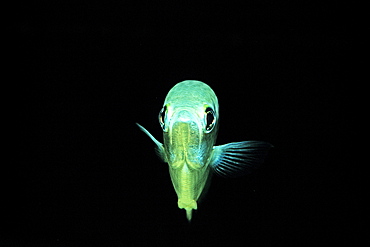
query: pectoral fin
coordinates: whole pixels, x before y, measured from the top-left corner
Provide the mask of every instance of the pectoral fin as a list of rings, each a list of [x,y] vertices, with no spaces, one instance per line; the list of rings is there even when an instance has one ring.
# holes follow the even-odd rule
[[[156,152],[159,157],[165,162],[166,162],[164,154],[164,149],[163,144],[156,140],[156,138],[151,135],[144,127],[137,123],[136,123],[140,129],[150,137],[156,145],[157,146],[156,148]]]
[[[244,141],[242,142],[235,142],[223,145],[213,147],[212,159],[210,164],[216,174],[227,177],[235,177],[250,173],[255,169],[261,164],[262,164],[270,148],[274,146],[266,142],[256,141]]]

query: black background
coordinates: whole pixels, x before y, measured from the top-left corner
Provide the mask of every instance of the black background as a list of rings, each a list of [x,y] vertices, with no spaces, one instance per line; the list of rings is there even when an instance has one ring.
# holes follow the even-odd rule
[[[15,136],[17,151],[11,162],[14,171],[7,186],[11,189],[3,203],[7,208],[3,214],[6,229],[0,235],[2,243],[20,246],[125,246],[136,245],[172,246],[299,245],[330,243],[357,243],[356,229],[350,222],[352,204],[357,203],[349,188],[350,170],[344,160],[348,158],[346,134],[347,120],[343,113],[349,99],[346,58],[352,48],[348,40],[348,14],[344,6],[286,1],[248,1],[241,4],[192,4],[182,1],[162,4],[152,1],[132,3],[96,1],[39,1],[31,5],[19,5],[15,22],[16,40],[10,49],[15,59],[13,102],[16,107]],[[219,97],[221,123],[217,144],[247,140],[264,140],[274,145],[263,167],[251,175],[234,179],[225,179],[214,176],[209,192],[194,214],[191,224],[187,222],[184,210],[177,209],[177,199],[170,180],[167,166],[156,157],[152,141],[136,127],[135,121],[141,124],[162,141],[157,115],[168,91],[177,83],[188,79],[200,80],[210,85]]]

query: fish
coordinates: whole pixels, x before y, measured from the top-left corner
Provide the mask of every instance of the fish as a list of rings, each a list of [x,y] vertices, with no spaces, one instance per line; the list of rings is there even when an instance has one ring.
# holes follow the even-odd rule
[[[186,80],[176,84],[168,93],[158,116],[159,123],[163,131],[163,144],[154,137],[140,124],[136,123],[141,130],[150,137],[156,145],[156,151],[158,155],[164,162],[168,164],[170,177],[175,191],[178,198],[177,204],[180,209],[185,209],[187,220],[190,222],[192,218],[192,211],[198,208],[197,201],[205,190],[213,173],[225,177],[237,177],[250,173],[263,163],[268,151],[273,147],[270,143],[261,141],[249,141],[233,142],[222,145],[215,145],[219,127],[219,108],[218,99],[215,93],[210,86],[203,82],[195,80]]]

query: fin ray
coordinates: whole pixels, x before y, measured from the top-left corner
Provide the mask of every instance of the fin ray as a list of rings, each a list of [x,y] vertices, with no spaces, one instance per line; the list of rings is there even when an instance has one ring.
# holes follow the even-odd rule
[[[235,177],[240,176],[251,173],[255,169],[261,164],[262,164],[269,150],[269,149],[273,147],[272,145],[266,142],[258,141],[245,141],[241,142],[235,142],[219,146],[215,146],[212,155],[211,166],[216,174],[226,177]]]
[[[162,143],[156,140],[156,138],[150,134],[151,133],[144,128],[144,127],[137,123],[136,123],[139,128],[152,139],[152,140],[156,145],[156,152],[159,157],[164,161],[166,162],[164,154],[164,148]]]

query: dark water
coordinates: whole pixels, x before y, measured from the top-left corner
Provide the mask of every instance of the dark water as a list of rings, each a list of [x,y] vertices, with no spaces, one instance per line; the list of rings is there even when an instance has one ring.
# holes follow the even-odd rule
[[[357,229],[350,226],[354,207],[357,201],[352,189],[353,165],[344,161],[349,157],[348,149],[352,146],[348,141],[354,130],[348,130],[350,119],[345,111],[349,103],[347,56],[351,48],[347,39],[349,25],[338,6],[291,3],[282,4],[269,1],[257,1],[242,6],[186,6],[185,2],[170,5],[86,3],[61,4],[39,3],[34,6],[19,6],[20,16],[16,23],[15,59],[14,88],[10,105],[15,118],[11,117],[15,145],[9,145],[15,152],[9,165],[13,168],[8,177],[2,204],[7,208],[3,213],[5,229],[0,236],[1,246],[166,246],[187,246],[314,245],[325,243],[357,243]],[[219,97],[221,123],[217,144],[223,144],[234,141],[253,140],[268,141],[275,146],[262,167],[253,174],[241,178],[225,179],[214,176],[209,191],[194,213],[192,222],[188,225],[184,210],[177,209],[177,199],[171,184],[167,168],[155,155],[153,142],[134,124],[139,122],[161,141],[161,130],[157,118],[166,94],[174,84],[187,79],[200,80],[210,85]]]

